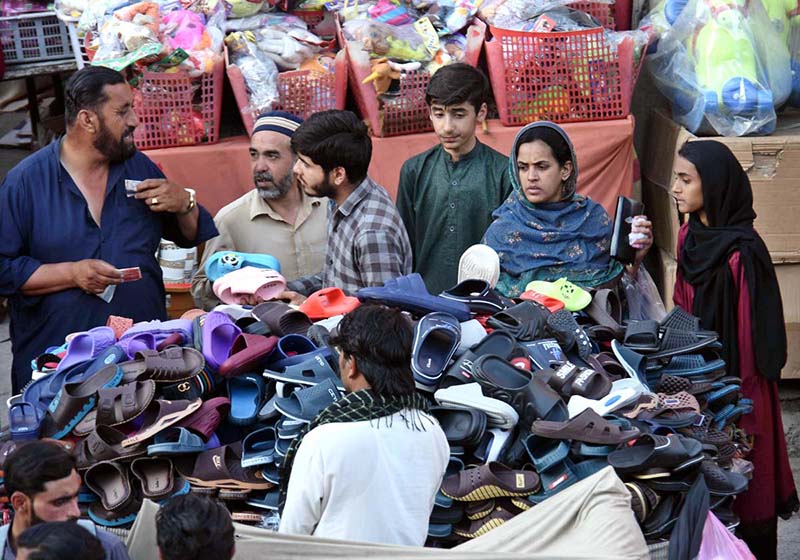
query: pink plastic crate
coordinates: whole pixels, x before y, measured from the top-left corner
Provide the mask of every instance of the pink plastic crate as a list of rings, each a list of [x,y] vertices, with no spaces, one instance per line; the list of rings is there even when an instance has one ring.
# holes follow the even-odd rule
[[[430,74],[426,71],[404,72],[399,80],[399,90],[396,94],[377,96],[374,87],[371,83],[363,84],[363,80],[371,73],[368,54],[351,44],[347,44],[349,74],[352,85],[352,90],[361,116],[368,120],[373,135],[383,137],[425,132],[432,130],[428,107],[425,102],[425,90],[430,80]],[[477,67],[486,30],[485,24],[478,19],[467,30],[467,46],[464,62]]]
[[[203,74],[198,85],[191,80],[186,73],[164,73],[144,72],[138,82],[134,96],[134,107],[140,122],[134,134],[137,147],[141,150],[208,143],[216,143],[219,138],[224,72],[224,63],[221,59],[215,66],[211,74]]]
[[[341,50],[336,55],[333,74],[306,70],[283,72],[278,75],[279,104],[273,109],[286,111],[304,119],[316,112],[333,109],[344,109],[346,104],[347,86],[347,67],[345,50]],[[256,115],[250,107],[245,81],[240,69],[229,61],[227,49],[225,53],[227,74],[247,133],[251,136]]]

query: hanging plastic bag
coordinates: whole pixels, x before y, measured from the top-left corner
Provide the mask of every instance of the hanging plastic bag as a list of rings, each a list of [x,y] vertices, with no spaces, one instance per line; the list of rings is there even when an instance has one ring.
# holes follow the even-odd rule
[[[701,546],[696,560],[755,560],[755,556],[750,551],[746,544],[741,540],[735,537],[716,517],[712,512],[709,512],[704,526]]]
[[[621,280],[626,296],[628,311],[628,319],[637,321],[646,320],[656,320],[660,322],[666,315],[665,307],[652,278],[643,266],[640,266],[635,276],[631,276],[627,273],[623,274]]]

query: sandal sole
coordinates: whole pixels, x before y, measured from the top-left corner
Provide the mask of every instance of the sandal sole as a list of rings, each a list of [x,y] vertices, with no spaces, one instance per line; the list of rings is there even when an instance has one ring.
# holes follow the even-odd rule
[[[462,537],[469,538],[475,538],[487,533],[492,530],[504,524],[507,521],[500,519],[492,519],[483,524],[473,533],[471,533],[454,528],[453,532],[458,535]]]
[[[530,495],[530,492],[512,492],[495,485],[486,485],[475,489],[462,497],[458,497],[454,495],[449,494],[443,490],[440,490],[445,496],[457,501],[481,501],[501,497],[522,497]]]

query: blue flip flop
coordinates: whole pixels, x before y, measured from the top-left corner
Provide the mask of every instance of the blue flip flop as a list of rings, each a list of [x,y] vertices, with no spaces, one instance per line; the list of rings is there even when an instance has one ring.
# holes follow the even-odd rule
[[[460,323],[455,317],[447,313],[435,312],[423,316],[415,327],[412,348],[411,368],[418,388],[430,391],[438,386],[439,381],[459,346],[461,338]]]
[[[263,402],[266,384],[263,376],[251,373],[235,377],[228,380],[228,390],[231,403],[229,415],[229,420],[233,425],[246,426],[254,423]]]
[[[339,376],[326,358],[322,350],[328,350],[327,348],[320,349],[309,354],[302,355],[303,361],[285,367],[283,371],[264,370],[265,377],[284,383],[305,386],[313,386],[325,380],[331,380],[336,384],[339,389],[343,391],[344,387]]]
[[[420,316],[435,312],[441,312],[448,313],[454,316],[460,321],[468,321],[471,317],[470,307],[463,303],[432,295],[428,292],[421,275],[415,273],[385,282],[383,287],[369,287],[360,289],[356,295],[363,302],[371,301],[393,306]]]
[[[265,427],[252,432],[245,437],[242,443],[242,455],[241,464],[243,468],[253,467],[273,463],[275,448],[278,440],[274,427]]]
[[[30,382],[23,390],[23,400],[33,405],[42,417],[52,401],[66,383],[79,383],[89,378],[106,366],[124,359],[126,355],[123,349],[117,345],[113,345],[92,360],[78,363],[73,366]]]
[[[327,379],[316,385],[293,392],[289,397],[276,399],[276,407],[281,413],[290,418],[308,423],[314,420],[321,411],[340,399],[340,392],[333,380]]]
[[[448,462],[443,479],[464,470],[465,466],[464,462],[460,458],[451,456]],[[453,503],[452,498],[446,496],[439,490],[435,497],[435,506],[446,508],[452,507]]]
[[[154,443],[147,447],[147,454],[151,456],[156,455],[176,455],[202,452],[207,447],[201,437],[182,427],[171,427],[159,433],[154,438]]]
[[[38,439],[40,431],[41,419],[42,418],[35,406],[30,403],[23,400],[15,402],[9,409],[9,422],[11,438],[16,441]]]
[[[207,277],[210,282],[214,282],[224,275],[244,267],[249,266],[259,268],[275,270],[277,272],[281,272],[280,262],[274,256],[267,254],[244,253],[233,251],[218,251],[211,255],[207,261],[205,267]]]
[[[294,420],[284,417],[276,424],[277,434],[278,438],[292,440],[302,431],[302,428],[306,426],[305,422]]]
[[[701,354],[686,354],[671,357],[668,365],[655,371],[661,374],[667,374],[677,376],[684,376],[688,377],[701,375],[725,369],[726,365],[723,359],[715,359],[707,361],[705,357]]]
[[[428,536],[434,538],[447,538],[452,534],[453,528],[453,524],[438,524],[430,523],[428,527]]]
[[[566,441],[550,439],[532,434],[523,440],[524,447],[532,461],[541,481],[541,489],[535,494],[529,496],[528,501],[537,504],[573,484],[579,480],[574,464],[569,458],[569,446]]]

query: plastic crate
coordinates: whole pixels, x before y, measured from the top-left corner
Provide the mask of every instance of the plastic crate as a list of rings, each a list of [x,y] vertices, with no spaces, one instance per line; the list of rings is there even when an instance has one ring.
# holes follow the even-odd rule
[[[432,130],[428,107],[425,101],[425,90],[430,80],[430,74],[426,71],[403,72],[399,80],[399,88],[391,93],[378,97],[372,84],[361,82],[371,74],[369,55],[363,50],[360,42],[347,43],[349,78],[353,86],[352,90],[361,116],[368,120],[373,135],[383,137],[425,132]],[[477,66],[486,31],[485,23],[475,19],[467,32],[467,46],[464,62],[473,66]]]
[[[573,9],[583,11],[595,17],[604,28],[612,31],[616,29],[616,3],[609,4],[598,2],[579,1],[571,3],[566,7]]]
[[[87,33],[85,37],[78,34],[77,19],[67,17],[59,13],[58,18],[63,22],[66,27],[73,55],[76,61],[76,65],[79,70],[90,64],[94,54],[85,47],[90,43],[91,35]]]
[[[73,54],[66,27],[57,17],[54,11],[0,17],[0,38],[6,64],[11,65],[67,59],[71,58]]]
[[[134,133],[134,138],[138,149],[142,150],[180,146],[215,143],[219,139],[224,73],[224,63],[221,59],[215,66],[212,73],[203,75],[200,79],[199,88],[184,72],[172,73],[144,72],[138,82],[134,96],[134,108],[139,120],[139,125]],[[199,111],[199,116],[202,126],[195,120],[195,110]]]
[[[335,59],[333,74],[306,70],[279,72],[278,81],[279,102],[273,109],[286,111],[304,119],[316,112],[333,109],[344,109],[346,105],[347,87],[347,69],[346,54],[344,50],[340,50]],[[240,69],[229,61],[227,47],[225,51],[226,72],[242,117],[243,123],[248,134],[252,135],[255,120],[258,115],[250,108],[246,85]]]
[[[623,118],[629,114],[633,87],[642,61],[634,65],[634,41],[626,39],[615,48],[606,41],[603,29],[556,33],[532,33],[490,28],[494,39],[486,42],[487,66],[501,122],[507,126],[516,126],[539,120],[551,120],[557,122],[572,122],[605,120]]]

